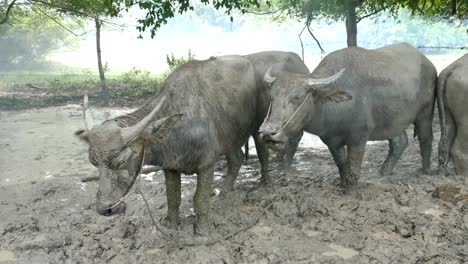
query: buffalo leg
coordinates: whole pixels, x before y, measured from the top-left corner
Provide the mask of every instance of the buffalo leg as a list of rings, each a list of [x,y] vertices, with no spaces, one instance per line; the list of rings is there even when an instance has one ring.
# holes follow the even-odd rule
[[[292,163],[294,155],[297,150],[299,143],[303,135],[303,133],[302,131],[296,135],[292,137],[288,140],[288,145],[285,150],[285,156],[283,161],[282,159],[282,164],[281,164],[284,169],[288,169]]]
[[[168,170],[164,170],[165,180],[166,191],[168,207],[168,211],[166,219],[170,228],[176,229],[179,224],[179,209],[181,201],[181,177],[179,172]]]
[[[394,166],[400,158],[402,154],[406,148],[408,144],[408,140],[407,136],[406,131],[403,131],[400,135],[389,140],[389,150],[388,155],[382,166],[380,170],[380,174],[384,176],[392,174]]]
[[[210,196],[212,192],[212,186],[214,174],[214,166],[212,166],[207,169],[197,173],[197,182],[196,191],[194,197],[194,208],[196,216],[195,233],[201,235],[209,235],[210,227],[210,223],[208,218],[210,206]]]
[[[339,170],[340,177],[344,177],[343,172],[344,165],[346,161],[346,157],[347,157],[345,146],[340,142],[335,140],[331,140],[326,138],[321,138],[321,139],[327,146],[333,158],[333,159]]]
[[[343,172],[344,167],[346,160],[346,150],[344,146],[338,146],[340,147],[328,145],[328,147],[337,166],[339,171],[340,177],[344,177]]]
[[[246,143],[244,145],[244,149],[245,155],[244,153],[245,157],[244,164],[247,164],[249,157],[249,139],[247,139]]]
[[[230,153],[226,155],[227,161],[228,170],[227,171],[227,175],[224,180],[223,187],[223,192],[228,192],[232,191],[233,188],[241,166],[243,157],[243,153],[241,149],[238,149],[238,151],[233,151]]]
[[[449,108],[445,108],[445,114],[446,112],[445,119],[445,125],[447,132],[447,142],[444,143],[442,137],[439,143],[438,149],[439,153],[438,152],[439,167],[440,173],[445,174],[446,174],[447,166],[449,162],[452,155],[451,152],[457,130],[454,120],[448,109]],[[445,146],[442,145],[445,144]]]
[[[432,123],[433,117],[433,107],[429,106],[421,112],[417,118],[416,122],[414,123],[415,127],[415,132],[418,138],[419,142],[422,159],[422,172],[425,174],[430,174],[431,160],[432,145],[433,137]]]
[[[347,157],[343,167],[343,173],[340,178],[342,186],[346,189],[352,186],[357,184],[359,179],[362,162],[365,151],[366,145],[366,141],[356,144],[347,144]]]
[[[456,136],[451,148],[450,151],[454,165],[456,174],[461,175],[468,175],[468,143],[466,140],[468,137],[468,124],[459,122],[463,120],[457,120],[457,127]]]
[[[267,184],[271,182],[270,176],[269,173],[269,152],[267,148],[266,144],[260,137],[258,133],[255,133],[254,138],[254,140],[258,156],[261,166],[261,180],[262,182]]]

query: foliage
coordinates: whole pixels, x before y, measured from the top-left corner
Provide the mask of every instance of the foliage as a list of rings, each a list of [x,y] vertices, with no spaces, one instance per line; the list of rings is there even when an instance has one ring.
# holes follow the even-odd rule
[[[12,96],[1,96],[0,99],[0,108],[23,107],[22,106],[28,105],[30,102],[31,101],[27,98],[23,98]]]
[[[451,12],[453,12],[453,3],[457,4],[457,16],[467,18],[468,3],[466,0],[433,0],[429,1],[423,0],[273,0],[270,4],[261,6],[258,10],[265,11],[273,11],[275,13],[280,10],[279,21],[281,21],[281,17],[291,17],[305,22],[305,25],[310,25],[311,21],[316,20],[336,21],[345,20],[348,40],[348,45],[356,45],[356,35],[357,33],[356,26],[362,19],[375,16],[384,11],[390,16],[396,19],[401,13],[405,14],[406,9],[412,10],[412,15],[423,15],[429,18],[437,16],[445,17]]]
[[[30,68],[35,66],[38,67],[45,61],[48,54],[52,51],[66,45],[71,44],[74,38],[64,29],[64,26],[72,29],[81,27],[80,21],[73,22],[57,13],[49,12],[50,11],[39,7],[17,7],[10,12],[8,24],[0,25],[0,70],[9,70]],[[0,4],[0,15],[6,7]]]
[[[454,16],[459,18],[464,19],[468,18],[468,1],[464,0],[434,0],[430,1],[418,0],[412,0],[408,2],[407,7],[411,10],[413,10],[413,14],[419,14],[424,15],[427,17],[440,16],[445,17]]]
[[[386,8],[390,9],[391,12],[395,10],[394,2],[389,4],[390,1],[382,0],[370,0],[366,1],[342,0],[277,0],[271,3],[272,5],[284,11],[285,14],[291,17],[309,21],[319,19],[331,20],[334,21],[346,19],[347,11],[346,6],[347,2],[352,2],[356,5],[357,20],[359,20],[366,16],[377,12]]]
[[[147,12],[144,18],[138,19],[137,29],[141,32],[148,30],[151,32],[152,39],[156,35],[156,30],[167,23],[169,19],[174,17],[177,13],[182,14],[186,12],[195,10],[195,1],[185,0],[179,0],[175,1],[171,0],[154,0],[150,1],[148,0],[144,1],[136,0],[106,0],[106,8],[108,8],[113,16],[117,16],[124,8],[128,11],[128,9],[134,6],[138,6],[141,10],[145,10]],[[200,0],[201,3],[206,5],[210,4],[217,9],[225,9],[225,14],[230,15],[233,10],[239,10],[244,14],[248,8],[254,7],[258,7],[260,0]],[[231,21],[234,19],[231,15]]]
[[[182,56],[180,57],[175,57],[173,53],[171,53],[171,56],[167,55],[166,56],[166,60],[168,65],[171,72],[175,70],[177,67],[195,59],[195,54],[194,56],[189,48],[188,52],[187,57]]]
[[[159,84],[163,79],[160,77],[152,77],[148,71],[144,71],[134,68],[129,71],[124,73],[120,77],[108,80],[108,85],[113,88],[111,92],[115,95],[122,96],[146,96],[154,94],[157,90]]]
[[[436,47],[465,47],[468,42],[468,36],[466,33],[466,28],[458,27],[453,23],[449,23],[445,20],[435,19],[429,19],[419,16],[411,16],[410,11],[401,11],[399,17],[396,19],[384,15],[380,16],[374,21],[374,25],[361,28],[360,34],[366,42],[364,43],[367,48],[376,48],[388,45],[399,43],[404,41],[410,43],[415,47],[419,47],[426,53],[446,53],[452,49],[441,49]],[[451,50],[456,52],[461,50]],[[426,48],[428,47],[434,47],[436,48]]]

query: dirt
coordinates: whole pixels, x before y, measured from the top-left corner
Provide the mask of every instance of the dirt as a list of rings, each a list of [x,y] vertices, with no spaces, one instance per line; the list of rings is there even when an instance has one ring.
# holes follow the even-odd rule
[[[377,173],[388,151],[386,142],[373,142],[368,144],[359,185],[347,192],[338,187],[338,171],[326,147],[308,134],[301,143],[293,164],[294,169],[285,173],[273,166],[272,173],[273,183],[266,187],[259,184],[259,162],[253,157],[242,168],[234,192],[226,196],[218,195],[225,169],[225,161],[220,161],[217,166],[211,212],[213,231],[210,237],[199,237],[192,235],[194,218],[192,201],[196,184],[194,175],[183,176],[182,222],[179,230],[165,230],[172,238],[165,238],[153,225],[141,196],[134,192],[127,198],[127,214],[109,217],[98,216],[94,209],[97,182],[81,183],[80,178],[96,175],[96,171],[87,160],[86,146],[72,137],[73,131],[83,126],[78,104],[65,107],[0,113],[0,263],[432,263],[468,263],[468,185],[466,176],[448,175],[420,175],[421,164],[417,140],[411,140],[392,176],[382,177]],[[159,226],[166,213],[164,178],[159,172],[142,176],[139,186],[149,203],[152,215]],[[95,119],[102,120],[130,109],[97,109]],[[434,122],[433,168],[436,168],[437,143],[440,135],[438,123]],[[218,242],[207,245],[202,244],[222,237]],[[186,242],[194,242],[199,245],[187,246]],[[413,135],[411,126],[407,134]]]

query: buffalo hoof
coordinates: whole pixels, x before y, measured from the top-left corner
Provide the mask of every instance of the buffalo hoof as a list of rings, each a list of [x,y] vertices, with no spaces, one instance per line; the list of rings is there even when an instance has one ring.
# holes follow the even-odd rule
[[[161,224],[165,227],[171,229],[178,229],[180,223],[179,219],[172,219],[168,216],[166,216],[166,217],[162,219]]]
[[[106,216],[110,216],[120,214],[122,214],[126,212],[126,207],[125,203],[122,202],[116,206],[110,205],[102,205],[101,203],[97,203],[96,206],[96,212],[100,215]]]
[[[382,176],[389,176],[393,174],[393,168],[389,167],[391,166],[385,166],[388,164],[384,164],[379,171],[379,174]]]
[[[448,175],[448,171],[447,166],[446,166],[442,165],[444,166],[439,166],[438,170],[437,168],[437,173],[438,175],[442,175],[444,176]]]
[[[194,225],[194,231],[195,235],[205,237],[210,237],[210,236],[213,232],[213,227],[214,229],[213,223],[207,219],[202,220],[204,221],[197,221]]]
[[[357,176],[353,176],[349,177],[341,177],[340,180],[340,186],[346,190],[350,189],[358,184],[358,181],[359,177]]]
[[[434,170],[426,169],[427,170],[423,169],[419,169],[418,172],[421,175],[439,175],[439,169]]]
[[[261,179],[260,178],[260,183],[263,185],[270,185],[272,182],[271,178],[269,174],[269,172],[262,172]]]

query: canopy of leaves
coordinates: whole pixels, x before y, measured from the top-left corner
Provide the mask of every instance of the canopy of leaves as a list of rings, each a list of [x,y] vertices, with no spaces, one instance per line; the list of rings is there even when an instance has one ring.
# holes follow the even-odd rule
[[[68,33],[64,27],[71,29],[81,26],[79,23],[71,22],[59,14],[52,12],[45,7],[31,6],[18,6],[11,11],[8,22],[0,26],[0,70],[24,69],[36,66],[44,62],[47,56],[52,51],[70,43],[73,39],[72,35]],[[0,4],[0,14],[4,14],[7,6]]]
[[[463,52],[462,48],[467,46],[468,42],[468,35],[466,32],[466,28],[460,27],[455,23],[451,23],[445,20],[437,19],[428,20],[421,16],[411,16],[411,11],[401,11],[397,19],[389,17],[385,12],[372,21],[368,21],[361,27],[359,32],[362,46],[369,48],[376,48],[402,42],[407,42],[427,53],[443,53],[452,52],[456,53]]]
[[[301,20],[306,19],[308,23],[312,20],[328,20],[333,21],[342,20],[346,19],[348,7],[355,7],[356,9],[357,21],[369,16],[375,15],[381,11],[386,10],[391,14],[396,14],[398,10],[402,5],[401,1],[395,0],[317,0],[276,0],[271,2],[273,9],[278,8],[282,11],[282,13],[294,18],[297,18]]]
[[[121,10],[125,9],[127,10],[133,6],[137,6],[141,9],[146,11],[147,13],[144,18],[138,19],[138,24],[137,28],[141,33],[149,29],[151,33],[151,37],[155,36],[157,29],[167,23],[168,19],[174,17],[177,13],[182,14],[188,11],[193,11],[195,3],[189,0],[105,0],[107,8],[111,10],[111,14],[115,16],[119,14]],[[210,4],[217,9],[225,9],[226,14],[230,15],[233,10],[239,10],[244,14],[248,8],[259,6],[259,0],[200,0],[200,2],[207,5]],[[231,22],[234,19],[231,15]]]
[[[52,8],[63,13],[80,17],[86,18],[90,18],[110,16],[114,16],[118,15],[118,10],[114,9],[113,0],[50,0],[46,1],[40,0],[30,0],[36,2],[45,2]]]
[[[457,17],[464,19],[468,18],[468,0],[407,0],[407,7],[414,12],[412,14],[419,14],[424,15],[430,17],[437,16],[448,17],[452,16]]]

